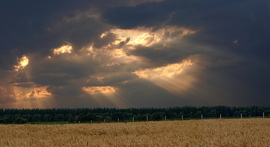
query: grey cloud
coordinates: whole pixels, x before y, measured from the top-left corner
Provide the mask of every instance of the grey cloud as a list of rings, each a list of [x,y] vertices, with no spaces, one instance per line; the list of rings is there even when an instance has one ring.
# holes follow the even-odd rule
[[[175,48],[169,48],[161,46],[155,46],[149,47],[139,46],[134,50],[130,51],[129,54],[141,57],[143,57],[145,61],[149,63],[149,66],[156,67],[167,65],[167,64],[179,62],[189,56],[184,54],[183,53],[179,47]],[[181,48],[183,48],[182,46]],[[176,52],[173,52],[174,51]]]
[[[119,43],[119,47],[121,47],[126,44],[130,41],[130,37],[126,39],[126,40]]]
[[[121,73],[117,74],[112,74],[111,76],[107,77],[105,77],[103,81],[105,82],[103,83],[105,83],[112,86],[115,85],[120,84],[122,82],[129,81],[135,79],[139,78],[138,77],[138,76],[132,73],[119,72]]]
[[[115,86],[123,84],[123,82],[125,82],[139,78],[138,77],[138,76],[132,73],[127,73],[123,71],[119,71],[119,73],[107,73],[107,75],[106,76],[99,80],[95,76],[89,79],[89,82],[84,86]]]
[[[122,0],[110,1],[106,0],[96,1],[78,0],[80,1],[58,1],[54,2],[18,1],[0,2],[0,45],[0,103],[16,102],[12,86],[31,87],[30,81],[39,86],[48,86],[47,91],[53,94],[58,107],[75,107],[102,106],[93,100],[94,97],[81,90],[85,86],[115,86],[120,90],[120,95],[136,107],[160,107],[186,105],[248,105],[252,104],[265,105],[269,102],[269,97],[270,69],[269,47],[270,21],[270,2],[266,0],[259,1],[245,0],[224,0],[220,1],[206,0],[194,0],[190,1],[182,0],[148,0],[130,1]],[[141,26],[153,28],[152,31],[169,26],[185,27],[196,31],[196,33],[180,38],[176,37],[183,32],[164,33],[164,38],[170,38],[175,40],[164,45],[160,43],[149,46],[136,46],[134,50],[124,49],[128,46],[129,38],[116,46],[107,49],[122,47],[128,55],[136,56],[144,61],[140,63],[133,61],[128,63],[122,62],[112,66],[105,65],[117,61],[105,55],[88,56],[81,49],[92,44],[95,51],[105,52],[104,47],[112,43],[116,36],[110,33],[101,38],[101,34],[113,28],[127,29],[136,28]],[[154,68],[181,61],[198,54],[204,59],[199,63],[204,68],[198,75],[193,70],[186,74],[195,74],[199,80],[185,96],[174,95],[149,81],[140,78],[131,73],[139,69]],[[53,49],[59,47],[64,44],[69,44],[73,46],[72,54],[51,55]],[[18,60],[23,55],[28,55],[30,63],[22,70],[17,72],[12,71]],[[101,97],[105,102],[103,106],[115,106],[103,96]],[[50,60],[45,58],[49,55],[53,56]],[[105,77],[98,81],[97,76]],[[7,96],[7,92],[12,96]]]
[[[5,104],[9,103],[16,102],[16,100],[14,96],[9,96],[5,94],[0,94],[0,104]],[[2,90],[0,90],[1,93],[4,93],[4,91]]]
[[[79,95],[74,96],[76,97],[75,99],[73,95],[55,95],[54,97],[54,101],[55,105],[59,108],[87,108],[91,107],[92,108],[109,107],[116,107],[109,101],[108,100],[105,96],[99,96],[99,99],[104,101],[102,102],[104,103],[100,103],[94,99],[91,95],[85,94],[82,95],[77,96]],[[47,107],[51,107],[50,105]]]
[[[188,39],[187,38],[194,35],[189,35],[184,37],[176,39],[170,42],[163,46],[163,42],[156,44],[153,45],[149,47],[142,46],[138,46],[133,50],[128,51],[128,54],[136,56],[141,57],[144,59],[145,63],[145,67],[157,67],[164,66],[169,64],[181,62],[191,56],[196,55],[203,55],[208,57],[221,58],[222,56],[227,57],[231,56],[227,53],[223,53],[221,50],[217,49],[218,47],[212,45],[208,45],[197,43],[195,44]]]
[[[16,58],[28,53],[39,53],[45,56],[49,55],[52,48],[56,48],[66,42],[70,42],[77,49],[78,49],[92,42],[100,36],[102,32],[106,31],[109,27],[93,17],[100,14],[96,14],[108,8],[123,5],[134,5],[154,0],[128,1],[121,1],[123,0],[111,1],[103,0],[98,2],[93,0],[88,1],[84,0],[75,1],[65,0],[60,0],[56,2],[47,1],[37,2],[33,0],[28,1],[2,1],[0,5],[0,16],[1,20],[0,27],[0,41],[1,45],[0,54],[0,68],[4,70],[12,70],[14,65],[16,64]],[[103,45],[100,42],[98,46]],[[97,11],[90,11],[93,9]]]
[[[124,28],[134,28],[140,26],[157,26],[158,24],[167,23],[163,25],[175,25],[194,29],[200,31],[194,36],[190,36],[193,42],[223,46],[225,46],[237,53],[252,54],[256,53],[263,56],[263,54],[268,53],[267,46],[269,46],[269,41],[267,41],[268,35],[270,31],[268,25],[270,22],[267,16],[268,16],[270,12],[269,9],[270,3],[265,0],[259,2],[251,1],[252,0],[245,1],[241,0],[237,1],[201,1],[168,0],[163,2],[142,4],[131,8],[125,7],[113,8],[103,15],[113,24],[118,25]],[[233,44],[235,40],[239,41],[237,45]],[[166,21],[169,17],[170,21]],[[173,13],[173,15],[169,15]],[[134,20],[136,21],[129,21]]]
[[[34,77],[33,80],[35,83],[42,85],[50,85],[61,86],[70,84],[70,80],[72,77],[73,76],[67,73],[51,73],[53,74],[47,73],[48,74],[44,73],[46,74],[41,74],[37,76]]]
[[[0,81],[2,82],[6,81],[10,81],[12,78],[13,80],[13,78],[16,74],[16,72],[11,70],[1,70],[0,68]]]
[[[46,89],[49,92],[53,95],[56,96],[79,96],[84,93],[81,88],[82,87],[71,85],[67,85],[69,86],[51,86]]]
[[[2,80],[1,82],[0,80],[0,104],[2,104],[11,103],[16,101],[14,90],[14,87],[10,86],[8,81],[6,81]]]
[[[141,26],[152,27],[162,27],[168,25],[174,25],[189,28],[196,30],[196,34],[185,36],[182,42],[174,42],[168,47],[162,47],[159,51],[160,46],[146,47],[139,47],[128,53],[145,58],[145,60],[155,66],[163,65],[168,63],[172,63],[185,58],[190,55],[198,54],[205,56],[208,62],[204,71],[205,76],[198,86],[204,87],[200,93],[213,93],[212,97],[220,97],[220,104],[229,104],[228,100],[233,100],[230,104],[241,105],[241,101],[247,100],[243,105],[252,104],[264,105],[264,102],[270,102],[267,98],[269,85],[270,60],[269,59],[269,27],[270,4],[268,0],[259,1],[245,0],[231,1],[198,1],[167,0],[159,3],[148,3],[139,5],[135,7],[123,7],[113,8],[104,13],[104,19],[113,24],[127,29],[134,28]],[[197,100],[204,96],[190,94],[188,97]],[[228,82],[222,87],[223,81],[216,80],[222,77],[226,77]],[[215,81],[216,86],[212,86],[208,81]],[[207,101],[207,96],[204,97]],[[240,89],[237,91],[234,89]]]
[[[10,86],[25,87],[34,87],[34,83],[30,82],[26,82],[24,83],[10,83]]]
[[[169,17],[169,14],[165,12],[159,10],[162,10],[162,5],[161,7],[162,2],[155,2],[151,3],[147,3],[139,5],[135,7],[121,7],[113,8],[109,9],[104,13],[103,18],[109,22],[120,26],[121,28],[126,29],[133,28],[139,26],[158,26],[162,25],[165,20]]]
[[[108,29],[105,25],[92,18],[82,18],[82,19],[71,21],[73,22],[60,22],[60,26],[58,23],[59,26],[52,27],[52,30],[50,32],[52,36],[57,37],[55,38],[59,40],[59,45],[62,45],[65,41],[71,43],[75,50],[81,49],[83,47],[92,43],[96,40],[95,46],[100,47],[107,44],[113,39],[112,36],[107,36],[103,39],[98,39],[102,33]]]
[[[63,86],[72,84],[73,80],[78,80],[82,78],[84,78],[96,72],[96,68],[101,64],[90,57],[89,57],[85,55],[67,54],[59,54],[61,55],[57,55],[50,59],[46,59],[40,60],[40,56],[32,56],[32,58],[30,58],[31,62],[28,66],[30,66],[27,68],[31,69],[32,80],[37,84],[44,85],[48,85]]]
[[[191,91],[186,97],[194,100],[199,99],[203,100],[207,105],[225,105],[223,104],[234,106],[260,105],[267,106],[269,101],[268,94],[269,96],[268,86],[269,80],[265,75],[270,73],[261,74],[250,70],[251,67],[237,67],[231,68],[233,67],[226,68],[220,69],[222,68],[216,69],[207,69],[207,71],[201,73],[198,77],[200,80],[200,82],[196,83]],[[256,67],[252,67],[252,69],[256,69]]]
[[[96,48],[100,48],[104,46],[106,46],[113,42],[114,40],[115,42],[116,36],[116,35],[112,33],[109,33],[107,34],[101,38],[97,38],[94,42],[94,47]]]
[[[149,81],[144,79],[134,79],[122,85],[118,85],[121,90],[121,96],[125,98],[127,102],[131,103],[133,107],[169,107],[178,106],[189,105],[193,103],[187,99],[183,98],[185,97],[180,97],[169,92]]]
[[[12,85],[13,79],[16,75],[16,72],[7,70],[0,70],[0,104],[5,104],[9,103],[16,102],[16,100],[14,91],[14,87]]]
[[[28,78],[26,73],[23,71],[19,71],[21,72],[17,72],[16,74],[14,74],[11,80],[13,80],[9,83],[13,84],[11,83],[27,83],[32,82],[31,79]]]

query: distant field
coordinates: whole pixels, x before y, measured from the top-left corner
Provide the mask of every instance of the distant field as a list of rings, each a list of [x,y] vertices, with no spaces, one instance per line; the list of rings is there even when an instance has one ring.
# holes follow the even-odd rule
[[[254,118],[252,119],[223,119],[201,120],[169,121],[148,122],[116,123],[84,124],[49,125],[0,125],[0,146],[49,146],[76,146],[80,147],[89,146],[120,146],[130,146],[135,147],[139,146],[148,147],[156,146],[160,147],[169,146],[173,147],[178,146],[188,146],[193,147],[199,146],[214,147],[219,146],[228,147],[249,147],[253,146],[260,147],[270,147],[270,119],[264,119]]]

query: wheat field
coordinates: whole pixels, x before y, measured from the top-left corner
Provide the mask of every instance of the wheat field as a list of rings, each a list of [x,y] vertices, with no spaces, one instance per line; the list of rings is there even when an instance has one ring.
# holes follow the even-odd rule
[[[42,147],[61,146],[72,147],[76,146],[81,147],[88,146],[99,147],[97,146],[106,147],[123,147],[127,146],[134,147],[160,147],[169,146],[173,147],[177,146],[184,147],[211,147],[211,146],[215,147],[219,146],[226,147],[265,147],[270,146],[270,119],[258,119],[223,119],[201,120],[168,121],[148,122],[113,123],[85,124],[46,125],[0,125],[0,146],[10,146],[14,147],[23,146],[38,146]]]

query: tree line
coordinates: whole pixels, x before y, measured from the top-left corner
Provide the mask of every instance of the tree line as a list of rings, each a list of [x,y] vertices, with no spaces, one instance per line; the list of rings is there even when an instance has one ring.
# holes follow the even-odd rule
[[[167,119],[168,120],[193,119],[200,119],[203,115],[203,118],[220,118],[221,115],[223,119],[224,118],[238,118],[242,116],[245,117],[262,117],[263,115],[266,117],[270,117],[270,107],[255,106],[241,107],[217,106],[205,106],[199,107],[187,106],[182,107],[156,108],[128,108],[124,109],[112,108],[80,108],[72,109],[73,108],[50,109],[0,109],[0,123],[5,124],[21,124],[37,122],[65,122],[72,123],[95,122],[115,122],[119,121],[123,122],[134,121],[155,121]]]

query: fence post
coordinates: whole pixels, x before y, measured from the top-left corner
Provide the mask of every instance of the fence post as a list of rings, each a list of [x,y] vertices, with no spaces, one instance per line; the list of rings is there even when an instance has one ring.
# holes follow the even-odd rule
[[[183,119],[183,114],[182,116],[182,121]]]
[[[119,119],[118,117],[118,121],[119,123]]]
[[[263,113],[263,119],[265,116],[263,111]]]
[[[220,120],[222,117],[220,113],[220,115]]]
[[[241,114],[241,119],[242,117],[242,112]]]
[[[165,117],[165,122],[166,120],[166,115]]]
[[[148,122],[148,116],[147,114],[146,119]]]
[[[203,119],[203,114],[201,114],[201,119]]]
[[[134,116],[133,118],[133,123],[134,121]]]
[[[104,124],[106,122],[104,118]]]

